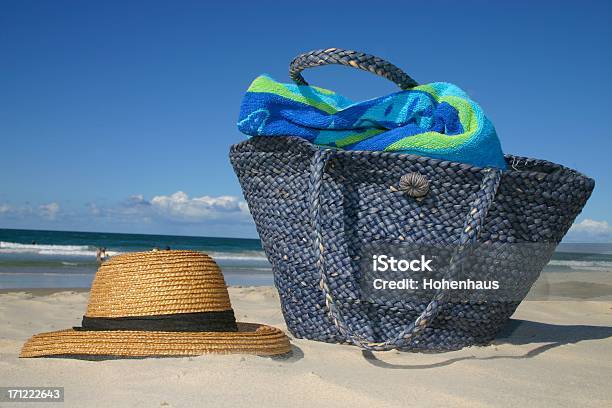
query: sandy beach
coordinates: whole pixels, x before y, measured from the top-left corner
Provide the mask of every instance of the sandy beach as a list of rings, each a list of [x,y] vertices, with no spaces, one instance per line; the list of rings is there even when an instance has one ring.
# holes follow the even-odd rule
[[[0,12],[0,407],[139,408],[612,408],[612,114],[612,1],[400,1],[363,3],[352,1],[38,1],[2,1]],[[345,341],[352,344],[323,343],[294,336]],[[395,347],[420,351],[374,351]]]
[[[172,407],[207,406],[221,407],[254,406],[280,407],[293,406],[359,407],[440,406],[474,407],[507,406],[536,406],[599,407],[612,405],[612,389],[609,384],[612,373],[612,286],[606,273],[565,274],[549,274],[531,291],[530,300],[523,302],[497,341],[488,347],[473,347],[454,352],[434,354],[388,352],[384,353],[365,353],[355,347],[322,343],[292,338],[293,356],[281,359],[239,355],[178,358],[89,361],[69,359],[21,359],[17,357],[22,344],[31,334],[77,326],[87,304],[88,292],[83,290],[21,290],[0,293],[0,370],[3,386],[65,386],[65,407],[95,406]],[[285,329],[275,289],[271,287],[229,287],[238,320],[263,322]]]

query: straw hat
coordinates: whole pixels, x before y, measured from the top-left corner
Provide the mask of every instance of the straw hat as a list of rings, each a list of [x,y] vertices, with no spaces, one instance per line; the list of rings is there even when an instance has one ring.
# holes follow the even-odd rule
[[[236,322],[224,279],[218,266],[208,255],[193,251],[153,251],[119,255],[102,264],[99,269],[92,285],[87,311],[83,318],[82,327],[36,335],[26,342],[21,351],[20,357],[34,357],[68,355],[94,355],[136,357],[159,356],[185,356],[212,353],[241,353],[261,355],[278,355],[291,351],[288,337],[279,329],[261,324]]]

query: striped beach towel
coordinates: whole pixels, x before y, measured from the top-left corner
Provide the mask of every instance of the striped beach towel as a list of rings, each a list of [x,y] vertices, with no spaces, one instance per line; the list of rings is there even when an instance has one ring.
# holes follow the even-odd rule
[[[411,89],[356,103],[332,91],[318,87],[280,83],[264,75],[255,79],[244,96],[241,106],[238,127],[241,132],[251,136],[291,136],[300,137],[321,146],[352,150],[385,151],[407,153],[484,167],[506,168],[503,152],[494,127],[482,110],[463,90],[453,84],[440,82],[416,86]]]

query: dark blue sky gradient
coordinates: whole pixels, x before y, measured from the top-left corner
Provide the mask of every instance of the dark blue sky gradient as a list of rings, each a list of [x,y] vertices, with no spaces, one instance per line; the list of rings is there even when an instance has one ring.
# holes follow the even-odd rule
[[[384,2],[334,1],[281,2],[133,1],[20,1],[0,1],[0,203],[14,208],[57,202],[63,212],[46,221],[0,212],[0,227],[129,230],[131,225],[94,221],[84,209],[92,205],[111,208],[133,195],[169,195],[180,190],[192,197],[242,194],[227,158],[229,145],[245,139],[235,127],[241,95],[258,74],[265,73],[286,82],[288,62],[299,52],[332,46],[362,50],[391,60],[420,82],[448,81],[458,84],[480,104],[496,126],[505,152],[552,160],[575,168],[597,179],[596,190],[582,217],[611,222],[612,130],[612,15],[610,2],[579,1],[565,2],[388,1]],[[395,90],[393,85],[372,75],[340,67],[324,67],[304,73],[310,83],[340,91],[354,100],[378,96]],[[175,228],[169,220],[138,231],[208,235],[197,227]],[[243,234],[239,227],[226,235]],[[244,227],[245,234],[252,234],[252,228]]]

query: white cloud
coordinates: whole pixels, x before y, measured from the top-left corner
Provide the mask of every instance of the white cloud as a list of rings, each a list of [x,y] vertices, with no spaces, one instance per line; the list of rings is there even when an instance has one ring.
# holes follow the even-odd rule
[[[92,215],[97,216],[101,215],[102,212],[100,208],[94,203],[89,203],[86,205],[89,210],[89,211],[91,214]]]
[[[142,194],[136,194],[138,195],[133,195],[129,197],[127,201],[129,206],[149,206],[150,202],[147,201]]]
[[[607,242],[612,241],[612,228],[607,221],[599,221],[591,219],[585,219],[573,224],[568,233],[568,240],[575,241],[605,241]]]
[[[245,202],[234,196],[203,196],[190,198],[185,192],[179,191],[167,196],[162,195],[153,197],[150,202],[151,207],[159,214],[166,217],[177,220],[196,221],[234,217],[244,217],[249,215],[248,208]]]
[[[576,223],[572,226],[572,230],[600,234],[605,234],[612,233],[612,228],[607,221],[598,221],[590,219],[584,219],[582,222]]]
[[[17,205],[4,203],[0,203],[0,215],[14,218],[25,217],[29,217],[38,215],[42,215],[42,210],[36,213],[32,208],[32,206],[28,203],[21,205]]]
[[[149,233],[169,233],[183,235],[194,235],[203,234],[223,236],[231,235],[242,236],[247,230],[249,236],[254,236],[254,226],[246,203],[241,197],[230,195],[213,196],[209,195],[191,196],[181,190],[172,194],[151,196],[136,194],[114,202],[91,202],[78,206],[71,206],[59,201],[50,201],[34,203],[24,203],[0,202],[0,223],[6,227],[17,228],[39,228],[43,229],[60,225],[64,228],[98,230],[138,231]]]
[[[51,220],[55,219],[60,209],[60,208],[59,204],[55,202],[52,202],[47,204],[43,204],[39,206],[39,211],[42,216],[47,218]]]

